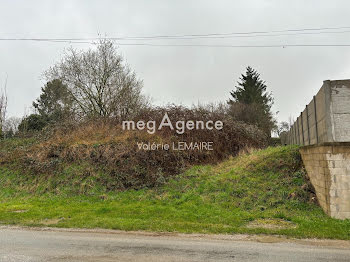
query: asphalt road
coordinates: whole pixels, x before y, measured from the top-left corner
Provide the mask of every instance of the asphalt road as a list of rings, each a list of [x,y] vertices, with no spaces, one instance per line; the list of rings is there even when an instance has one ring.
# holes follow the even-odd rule
[[[223,261],[266,261],[271,262],[280,261],[315,261],[319,262],[326,261],[350,261],[350,242],[346,241],[314,240],[290,240],[283,238],[273,237],[238,235],[231,236],[219,235],[192,235],[170,234],[157,234],[137,232],[128,233],[119,231],[79,231],[35,229],[31,229],[0,227],[0,261],[8,262],[17,261],[119,261]]]

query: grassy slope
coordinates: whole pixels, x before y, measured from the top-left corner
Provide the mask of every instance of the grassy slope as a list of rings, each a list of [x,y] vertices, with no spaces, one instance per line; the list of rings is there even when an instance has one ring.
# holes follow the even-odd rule
[[[83,164],[67,166],[63,172],[54,176],[42,178],[17,172],[13,166],[0,166],[0,223],[39,226],[92,228],[110,228],[115,229],[217,233],[259,233],[280,234],[297,237],[308,237],[350,239],[350,220],[341,221],[327,217],[317,205],[307,201],[308,195],[303,186],[306,182],[303,171],[299,169],[300,159],[297,147],[275,147],[234,158],[215,166],[196,166],[160,187],[155,189],[129,190],[122,192],[108,192],[98,182],[103,173],[92,172],[93,176],[86,173],[87,167]],[[253,222],[259,225],[254,227],[248,227]],[[21,142],[24,146],[30,142]]]

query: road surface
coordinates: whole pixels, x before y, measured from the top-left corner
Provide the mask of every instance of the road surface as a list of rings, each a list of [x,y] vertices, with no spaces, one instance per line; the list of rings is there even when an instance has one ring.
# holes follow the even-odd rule
[[[8,262],[21,261],[71,261],[146,261],[229,261],[266,261],[271,262],[280,261],[313,261],[317,262],[330,261],[350,261],[350,242],[346,241],[316,240],[290,240],[280,237],[237,235],[230,236],[226,235],[195,235],[173,234],[160,234],[152,233],[112,231],[102,230],[98,231],[88,230],[36,229],[30,228],[0,227],[0,261]]]

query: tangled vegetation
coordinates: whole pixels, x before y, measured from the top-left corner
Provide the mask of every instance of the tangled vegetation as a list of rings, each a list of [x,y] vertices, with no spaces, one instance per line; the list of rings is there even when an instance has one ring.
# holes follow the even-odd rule
[[[227,119],[224,123],[224,130],[209,130],[205,129],[188,131],[184,134],[180,135],[168,128],[163,129],[152,135],[144,131],[130,131],[122,130],[120,122],[108,120],[91,121],[75,125],[71,124],[49,129],[47,133],[42,133],[39,137],[22,139],[16,138],[3,141],[0,156],[1,165],[15,166],[17,171],[37,178],[58,177],[68,169],[76,165],[80,166],[78,177],[84,176],[95,177],[99,184],[108,190],[123,190],[129,188],[139,189],[146,187],[151,187],[164,183],[169,177],[178,175],[191,165],[215,163],[237,153],[241,150],[248,147],[261,148],[266,146],[267,140],[263,133],[253,126]],[[156,120],[161,119],[165,110],[172,119],[209,119],[213,120],[224,119],[219,113],[210,113],[206,111],[196,111],[179,107],[170,107],[166,109],[155,109],[139,116],[140,119],[149,119]],[[209,141],[213,143],[213,150],[168,150],[144,150],[137,147],[141,142],[149,143],[175,144],[181,142]]]

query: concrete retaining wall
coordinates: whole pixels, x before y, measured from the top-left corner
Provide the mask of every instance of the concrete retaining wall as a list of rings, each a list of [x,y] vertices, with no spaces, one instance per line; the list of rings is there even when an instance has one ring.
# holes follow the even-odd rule
[[[350,141],[350,80],[336,80],[332,81],[328,80],[324,81],[323,85],[319,91],[301,113],[293,124],[287,135],[287,144],[312,145],[325,142],[346,142]]]
[[[302,145],[300,150],[307,173],[315,189],[318,200],[324,211],[332,217],[341,219],[350,218],[350,80],[337,80],[333,81],[327,80],[320,89],[296,120],[287,134],[287,143]]]

